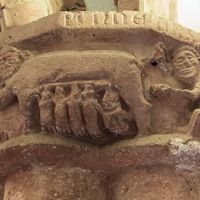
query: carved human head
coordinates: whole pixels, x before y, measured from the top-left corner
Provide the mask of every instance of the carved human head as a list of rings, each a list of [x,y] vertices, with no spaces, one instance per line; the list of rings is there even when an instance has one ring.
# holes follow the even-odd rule
[[[118,107],[119,103],[119,94],[109,86],[106,91],[102,100],[102,105],[104,110],[109,111],[113,111]]]
[[[198,75],[199,77],[199,66],[200,68],[199,59],[198,61],[199,55],[198,53],[192,46],[186,45],[179,48],[173,53],[172,60],[172,73],[176,79],[183,82],[187,84],[194,84],[197,80]]]
[[[84,100],[90,99],[90,100],[95,98],[95,92],[93,86],[90,84],[85,84],[85,87],[83,93],[82,91],[82,96]]]
[[[28,51],[24,50],[20,50],[14,47],[10,46],[3,46],[0,50],[0,75],[3,81],[7,80],[8,79],[14,75],[19,69],[23,63],[27,60],[28,60],[32,57],[33,57],[32,53]]]

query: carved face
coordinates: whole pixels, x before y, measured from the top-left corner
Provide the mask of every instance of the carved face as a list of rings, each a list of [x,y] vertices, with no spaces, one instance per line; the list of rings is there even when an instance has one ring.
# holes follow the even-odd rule
[[[187,50],[184,50],[178,53],[177,53],[173,59],[172,64],[174,75],[177,79],[186,83],[190,83],[194,82],[196,78],[199,74],[199,63],[197,58],[191,51]]]
[[[119,97],[117,93],[113,91],[108,91],[105,95],[102,102],[103,109],[110,112],[116,110],[119,105]]]

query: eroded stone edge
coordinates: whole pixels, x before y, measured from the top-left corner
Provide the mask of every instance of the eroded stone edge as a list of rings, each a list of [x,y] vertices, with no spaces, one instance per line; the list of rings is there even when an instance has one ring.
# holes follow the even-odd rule
[[[142,138],[138,138],[116,142],[112,144],[100,147],[84,142],[76,141],[71,139],[65,140],[51,136],[33,134],[31,135],[23,135],[5,142],[0,145],[0,176],[4,176],[7,174],[25,167],[38,165],[40,166],[44,165],[53,166],[64,166],[66,165],[79,167],[84,169],[97,170],[102,170],[106,171],[122,169],[122,168],[131,167],[167,165],[172,166],[184,170],[184,169],[192,171],[200,169],[199,161],[200,159],[200,151],[195,149],[200,149],[200,144],[198,141],[192,140],[190,136],[177,134],[161,135],[154,135]]]
[[[77,30],[87,30],[92,31],[97,29],[99,30],[106,29],[106,32],[116,30],[133,31],[138,29],[147,30],[152,30],[166,35],[178,40],[192,44],[199,40],[200,34],[181,25],[170,20],[146,13],[135,11],[125,11],[120,13],[116,12],[110,12],[106,13],[102,12],[76,12],[78,13],[63,12],[48,16],[43,18],[39,20],[23,26],[13,28],[10,30],[5,31],[0,34],[0,42],[1,46],[6,44],[8,45],[26,40],[43,35],[49,33],[63,31],[67,32],[70,31],[70,34],[77,34]]]

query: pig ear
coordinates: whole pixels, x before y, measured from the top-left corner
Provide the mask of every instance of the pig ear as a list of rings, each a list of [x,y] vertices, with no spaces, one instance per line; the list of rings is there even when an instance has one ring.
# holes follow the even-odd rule
[[[136,65],[139,70],[142,71],[144,68],[146,61],[146,59],[144,59],[140,61],[137,59],[135,58],[131,60],[129,64],[132,65]]]
[[[155,44],[154,50],[153,54],[152,61],[154,60],[156,63],[156,61],[161,59],[167,63],[169,61],[168,54],[168,50],[166,46],[163,44],[165,43],[159,42]]]

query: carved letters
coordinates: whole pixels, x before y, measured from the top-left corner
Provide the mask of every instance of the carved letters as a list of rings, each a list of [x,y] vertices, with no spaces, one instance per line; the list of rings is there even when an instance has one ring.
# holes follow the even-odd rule
[[[180,40],[184,40],[190,42],[194,42],[194,39],[189,29],[184,28],[180,25],[175,24],[173,21],[167,20],[166,19],[157,17],[157,16],[146,13],[136,12],[130,11],[118,12],[114,12],[112,11],[107,13],[101,12],[83,12],[75,13],[67,12],[65,15],[65,26],[68,28],[106,28],[104,27],[121,28],[123,29],[128,28],[149,28],[162,33],[169,33],[169,35],[173,35],[176,38]]]

